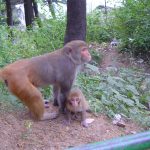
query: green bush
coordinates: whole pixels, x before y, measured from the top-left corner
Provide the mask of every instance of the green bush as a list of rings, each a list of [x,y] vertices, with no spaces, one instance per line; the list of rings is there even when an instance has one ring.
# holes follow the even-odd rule
[[[87,41],[94,42],[94,41],[99,43],[106,42],[110,41],[113,37],[111,25],[111,21],[110,19],[108,23],[105,19],[105,15],[99,10],[96,10],[91,13],[87,15]],[[110,14],[112,13],[108,14],[108,17]]]
[[[143,55],[145,56],[150,53],[150,15],[149,11],[150,5],[150,1],[146,0],[145,1],[137,0],[125,0],[122,7],[115,10],[114,27],[116,33],[121,40],[122,41],[121,50],[128,51],[129,51],[136,55]]]
[[[47,53],[56,49],[62,47],[64,39],[65,25],[65,21],[63,20],[45,20],[43,23],[43,24],[42,28],[36,28],[32,30],[28,31],[20,31],[19,29],[13,28],[9,29],[8,27],[4,26],[0,26],[0,52],[0,67],[4,66],[5,64],[10,63],[21,58],[26,58],[45,53]],[[12,36],[12,37],[9,36],[10,32]]]
[[[81,74],[78,76],[77,83],[76,83],[84,92],[88,101],[89,101],[91,107],[93,111],[97,112],[101,112],[106,114],[110,117],[114,117],[115,114],[122,114],[127,117],[130,118],[134,119],[135,121],[139,122],[143,125],[148,126],[150,127],[150,119],[149,115],[150,113],[147,109],[146,105],[149,101],[150,93],[149,95],[150,86],[150,82],[149,77],[144,76],[141,72],[138,72],[134,70],[128,69],[122,69],[117,72],[117,76],[116,77],[116,73],[112,73],[110,72],[98,74],[87,75]]]

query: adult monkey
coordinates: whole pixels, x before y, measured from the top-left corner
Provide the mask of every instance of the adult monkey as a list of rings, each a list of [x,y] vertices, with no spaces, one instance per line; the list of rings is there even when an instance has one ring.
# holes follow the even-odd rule
[[[36,119],[41,120],[51,119],[56,117],[58,115],[55,113],[48,113],[44,111],[44,105],[42,95],[37,88],[48,85],[54,85],[54,95],[55,103],[59,102],[58,103],[60,110],[64,111],[66,97],[71,88],[74,79],[78,68],[82,64],[91,60],[91,56],[88,50],[86,43],[83,41],[78,40],[74,40],[66,44],[63,48],[50,53],[35,57],[28,59],[23,59],[15,62],[3,68],[0,72],[0,77],[5,83],[10,91],[22,101],[29,109],[32,113]]]

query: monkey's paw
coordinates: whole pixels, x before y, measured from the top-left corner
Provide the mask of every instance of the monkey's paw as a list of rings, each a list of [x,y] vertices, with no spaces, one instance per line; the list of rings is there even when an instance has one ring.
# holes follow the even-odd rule
[[[88,127],[89,125],[90,124],[95,120],[91,118],[89,118],[85,119],[85,120],[81,122],[81,125],[84,127]]]
[[[81,122],[81,125],[84,127],[88,127],[88,122],[87,124],[86,120],[85,120]]]

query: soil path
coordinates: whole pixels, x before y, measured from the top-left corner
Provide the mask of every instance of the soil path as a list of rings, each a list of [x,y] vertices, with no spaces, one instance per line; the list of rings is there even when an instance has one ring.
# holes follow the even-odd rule
[[[137,125],[132,122],[127,122],[125,128],[122,128],[112,124],[112,121],[105,116],[104,115],[100,115],[97,117],[92,116],[89,113],[89,117],[91,117],[95,119],[95,121],[87,128],[82,127],[78,121],[74,120],[69,127],[64,124],[64,116],[59,116],[57,119],[49,121],[45,121],[37,122],[30,119],[26,109],[21,110],[23,111],[8,113],[1,113],[0,116],[0,150],[62,150],[70,147],[77,146],[83,144],[90,143],[124,135],[139,131],[140,129]],[[52,110],[57,109],[51,104],[49,109],[52,111]]]

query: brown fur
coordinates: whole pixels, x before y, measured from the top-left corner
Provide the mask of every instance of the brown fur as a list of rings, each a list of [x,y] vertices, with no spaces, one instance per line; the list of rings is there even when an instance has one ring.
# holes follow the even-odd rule
[[[79,88],[75,88],[71,89],[71,90],[67,98],[66,104],[66,108],[70,111],[75,113],[80,112],[84,111],[82,110],[87,110],[85,111],[89,110],[89,105],[85,97],[82,92]],[[80,102],[77,108],[75,108],[71,105],[70,105],[69,101],[73,98],[79,98]]]
[[[29,59],[25,59],[19,60],[3,68],[0,72],[0,79],[4,81],[8,87],[11,92],[15,95],[26,105],[36,118],[41,120],[54,118],[53,117],[56,115],[49,113],[51,114],[45,114],[44,109],[43,99],[41,94],[37,87],[43,87],[41,86],[51,85],[59,87],[56,89],[55,100],[58,101],[58,102],[60,109],[64,109],[64,103],[66,96],[70,90],[72,84],[75,77],[77,67],[88,61],[92,58],[87,50],[88,56],[82,56],[81,51],[82,53],[82,49],[87,49],[86,43],[85,42],[76,40],[68,43],[63,48],[50,53],[35,57]]]
[[[73,88],[68,95],[66,103],[66,107],[67,115],[68,122],[72,121],[71,120],[71,115],[72,111],[76,116],[77,113],[81,113],[82,117],[82,122],[81,122],[83,126],[87,127],[86,118],[86,113],[87,115],[86,111],[89,110],[89,105],[85,97],[82,92],[79,88]]]

